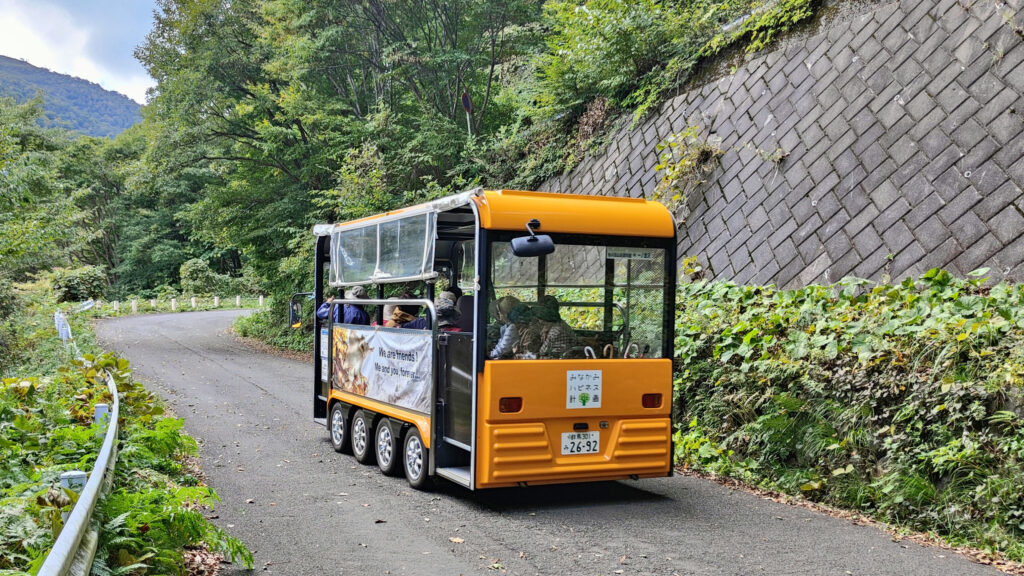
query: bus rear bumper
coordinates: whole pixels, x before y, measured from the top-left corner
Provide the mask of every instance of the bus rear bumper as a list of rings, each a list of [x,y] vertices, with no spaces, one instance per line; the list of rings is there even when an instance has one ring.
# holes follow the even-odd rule
[[[478,445],[477,488],[481,488],[654,477],[669,476],[671,469],[671,419],[665,418],[631,418],[588,422],[587,432],[599,432],[598,452],[581,454],[564,453],[563,435],[579,431],[580,418],[561,419],[544,422],[510,423],[482,423],[482,445]]]

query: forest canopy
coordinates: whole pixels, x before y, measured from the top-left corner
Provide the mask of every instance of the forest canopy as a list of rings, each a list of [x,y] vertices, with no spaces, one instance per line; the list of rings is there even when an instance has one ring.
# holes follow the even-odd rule
[[[750,0],[580,1],[488,0],[266,0],[230,1],[158,0],[152,30],[134,54],[156,81],[141,123],[111,140],[74,136],[41,123],[43,101],[0,101],[0,198],[6,204],[0,222],[4,274],[15,280],[55,267],[98,266],[106,273],[106,297],[147,296],[178,291],[184,263],[199,259],[218,275],[249,278],[273,294],[285,295],[308,287],[312,224],[349,219],[477,186],[534,188],[600,148],[616,118],[646,115],[686,82],[701,61],[725,49],[761,48],[779,32],[810,15],[810,0],[787,0],[762,6]]]

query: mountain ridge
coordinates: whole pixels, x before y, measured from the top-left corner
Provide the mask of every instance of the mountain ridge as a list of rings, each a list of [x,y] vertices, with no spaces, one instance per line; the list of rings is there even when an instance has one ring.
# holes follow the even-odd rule
[[[0,55],[0,97],[14,98],[19,103],[29,100],[39,92],[43,92],[45,125],[62,127],[95,137],[113,137],[141,120],[141,105],[122,94],[108,90],[91,81],[33,65],[27,61]]]

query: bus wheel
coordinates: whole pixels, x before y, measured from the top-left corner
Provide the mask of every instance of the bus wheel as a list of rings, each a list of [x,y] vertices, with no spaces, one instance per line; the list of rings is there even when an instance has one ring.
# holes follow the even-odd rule
[[[358,410],[354,415],[351,422],[351,445],[353,454],[357,461],[364,464],[370,464],[373,462],[374,452],[372,445],[371,433],[372,427],[372,417],[366,412],[362,410]]]
[[[329,423],[329,432],[332,445],[335,451],[341,453],[348,453],[351,449],[350,436],[348,432],[344,406],[340,402],[334,404],[331,411]]]
[[[403,453],[403,461],[405,474],[409,484],[413,488],[419,490],[425,490],[430,488],[429,477],[427,473],[428,451],[424,446],[421,436],[416,428],[412,426],[406,434]]]
[[[397,475],[401,469],[401,456],[399,450],[398,437],[393,431],[390,420],[386,418],[382,418],[377,425],[375,439],[376,457],[378,465],[381,470],[385,475],[392,476]]]

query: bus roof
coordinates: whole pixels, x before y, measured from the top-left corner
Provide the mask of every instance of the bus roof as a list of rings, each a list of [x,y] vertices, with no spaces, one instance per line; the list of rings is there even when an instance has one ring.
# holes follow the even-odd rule
[[[488,191],[473,197],[480,214],[481,227],[485,229],[502,230],[524,230],[528,221],[535,218],[541,222],[540,233],[592,234],[643,237],[673,237],[675,233],[675,224],[669,211],[663,204],[642,199],[508,190]]]
[[[314,226],[314,235],[325,235],[382,221],[428,213],[435,213],[475,203],[480,215],[480,224],[483,229],[504,230],[524,230],[528,221],[536,219],[541,222],[540,232],[647,237],[674,237],[675,223],[669,210],[660,203],[641,199],[511,190],[475,190],[425,203],[343,223]]]

